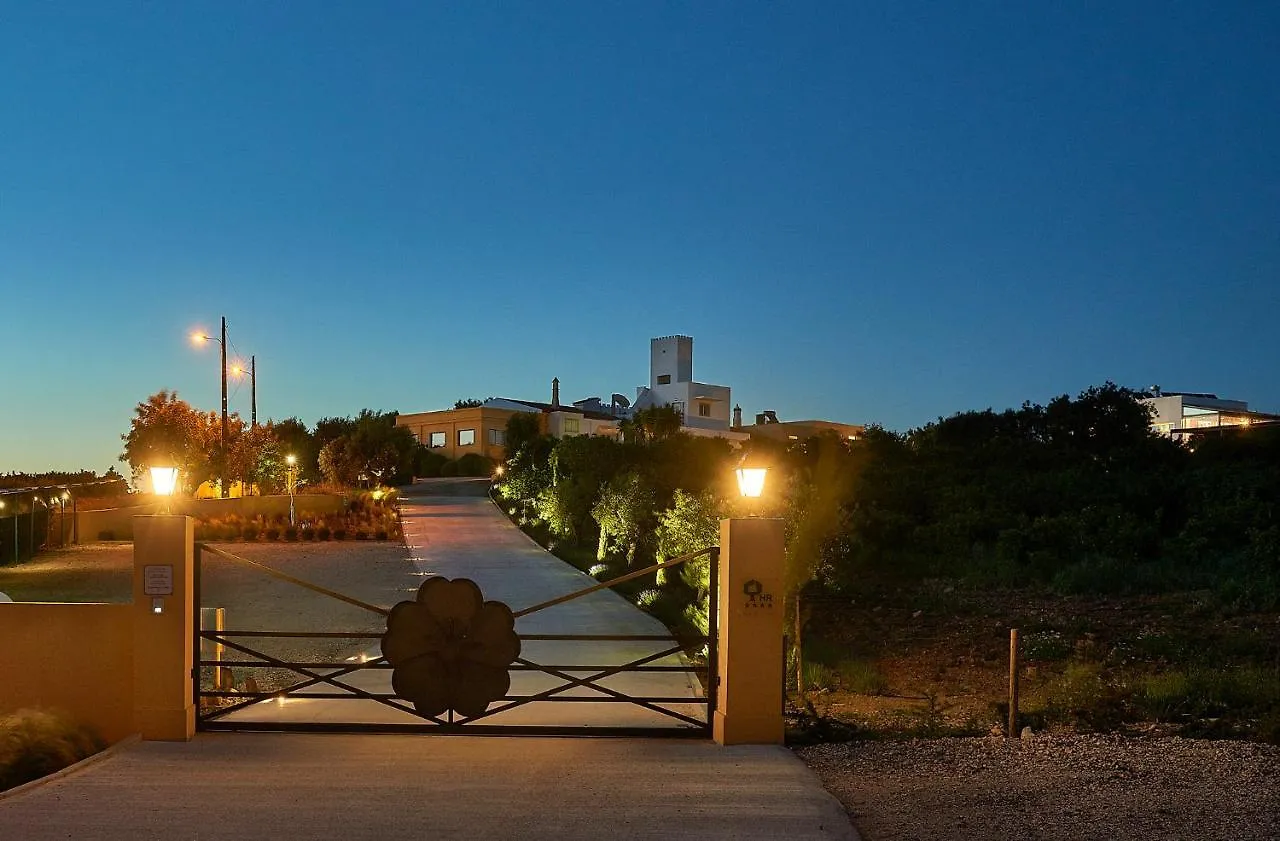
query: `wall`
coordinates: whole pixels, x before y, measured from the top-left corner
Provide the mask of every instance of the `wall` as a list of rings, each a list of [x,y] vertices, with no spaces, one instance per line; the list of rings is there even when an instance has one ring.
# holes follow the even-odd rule
[[[430,435],[434,432],[442,432],[446,435],[444,447],[431,448],[433,452],[454,460],[468,453],[483,455],[497,461],[505,460],[505,446],[489,443],[490,429],[500,430],[504,435],[508,419],[515,414],[514,410],[484,406],[478,407],[397,415],[396,426],[408,428],[423,446],[430,446]],[[458,442],[458,431],[472,428],[475,432],[475,444],[461,447]]]
[[[289,498],[286,494],[231,499],[211,500],[173,499],[169,509],[174,513],[184,513],[196,517],[221,518],[231,516],[251,517],[280,515],[288,516]],[[138,506],[77,513],[77,532],[81,543],[97,541],[101,532],[110,531],[117,540],[132,540],[133,517],[140,514],[153,514],[159,510],[159,503],[151,502]],[[329,514],[341,512],[346,501],[340,496],[317,494],[300,494],[295,496],[295,506],[298,512],[305,514]]]
[[[751,437],[782,441],[801,441],[823,432],[833,432],[845,438],[861,437],[865,432],[865,426],[815,420],[806,420],[764,424],[757,424],[735,427],[735,431],[748,433]]]
[[[67,711],[82,723],[93,726],[106,740],[114,742],[136,731],[133,718],[134,642],[133,604],[72,604],[0,603],[0,713],[32,706],[53,707]]]
[[[671,384],[691,381],[693,368],[693,338],[686,336],[676,335],[651,339],[650,388],[655,389],[659,386],[658,376],[669,376]]]

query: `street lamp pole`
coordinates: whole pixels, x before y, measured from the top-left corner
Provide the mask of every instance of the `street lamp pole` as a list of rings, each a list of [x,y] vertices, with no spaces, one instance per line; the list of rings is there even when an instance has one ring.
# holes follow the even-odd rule
[[[251,428],[256,428],[257,424],[256,393],[256,356],[251,355],[251,366],[250,370],[251,378]]]
[[[228,410],[227,381],[227,338],[226,319],[224,315],[221,319],[221,338],[220,342],[221,354],[221,412],[220,463],[219,467],[220,479],[220,497],[230,492],[226,480]]]
[[[295,455],[288,455],[286,459],[287,463],[287,488],[289,496],[289,520],[291,526],[296,525],[295,518],[295,502],[294,498],[296,491],[298,471]]]

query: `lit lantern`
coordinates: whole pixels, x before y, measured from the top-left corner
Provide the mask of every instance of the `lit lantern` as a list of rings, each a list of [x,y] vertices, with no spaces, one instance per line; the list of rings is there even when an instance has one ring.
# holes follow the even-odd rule
[[[178,467],[152,466],[150,471],[154,493],[159,496],[170,497],[175,493],[178,471]]]
[[[758,456],[748,453],[744,457],[736,470],[736,474],[739,490],[742,497],[755,499],[762,496],[769,467]]]

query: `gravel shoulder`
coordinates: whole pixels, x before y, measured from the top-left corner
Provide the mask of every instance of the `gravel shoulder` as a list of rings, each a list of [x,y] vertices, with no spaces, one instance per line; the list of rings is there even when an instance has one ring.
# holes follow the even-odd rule
[[[1000,737],[822,744],[797,750],[797,754],[816,771],[826,788],[841,801],[866,841],[952,839],[1072,841],[1138,839],[1234,839],[1249,841],[1280,838],[1280,746],[1241,742],[1167,738],[1133,739],[1111,736],[1043,736],[1011,741]]]

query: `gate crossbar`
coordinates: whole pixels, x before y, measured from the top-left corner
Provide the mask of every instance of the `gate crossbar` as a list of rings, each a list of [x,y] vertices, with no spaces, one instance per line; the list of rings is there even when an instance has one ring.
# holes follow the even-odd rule
[[[719,554],[719,547],[710,547],[663,561],[646,567],[559,597],[554,598],[514,612],[514,617],[519,618],[628,581],[659,570],[674,567],[704,555]]]
[[[336,599],[385,617],[389,615],[390,611],[325,587],[288,574],[266,565],[205,544],[197,544],[197,548],[202,551],[206,551],[229,560],[251,566],[262,571],[272,577]]]

